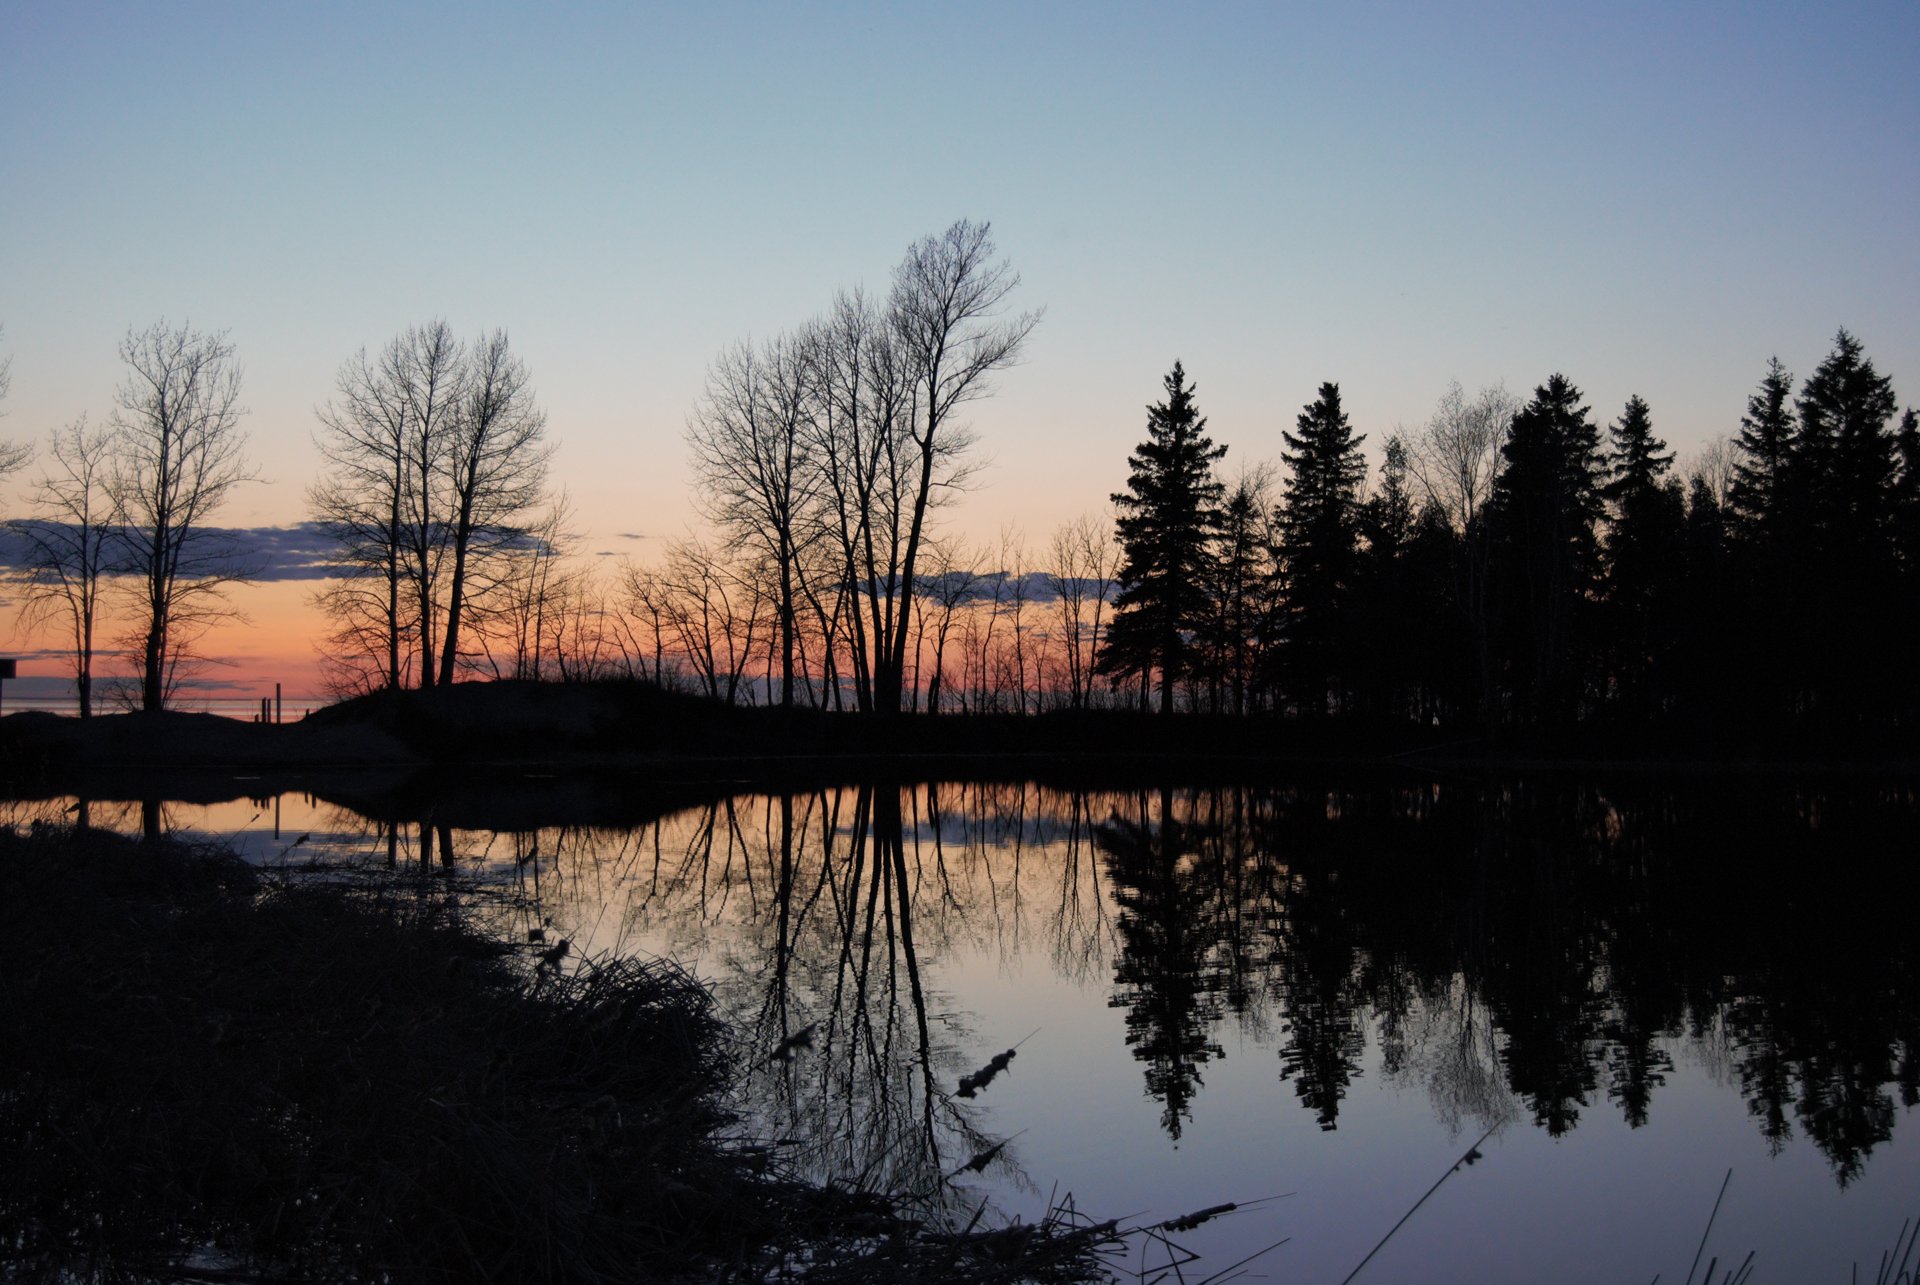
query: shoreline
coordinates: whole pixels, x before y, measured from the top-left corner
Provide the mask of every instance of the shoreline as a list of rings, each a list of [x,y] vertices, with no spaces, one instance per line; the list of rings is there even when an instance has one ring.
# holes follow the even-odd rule
[[[947,713],[876,720],[849,713],[720,705],[639,684],[571,685],[468,683],[426,692],[387,693],[327,707],[298,722],[261,725],[203,713],[109,714],[86,719],[26,710],[0,717],[0,790],[13,798],[103,788],[136,797],[164,787],[203,794],[217,777],[269,791],[397,788],[413,778],[641,777],[662,788],[806,786],[859,779],[942,780],[1034,779],[1052,783],[1199,783],[1321,773],[1497,776],[1518,773],[1627,773],[1637,775],[1920,776],[1920,749],[1894,734],[1831,732],[1818,736],[1781,730],[1732,742],[1656,728],[1596,727],[1558,734],[1457,735],[1413,727],[1286,721],[1267,716],[1183,714],[1170,718],[1133,711],[1058,711],[1029,715]]]

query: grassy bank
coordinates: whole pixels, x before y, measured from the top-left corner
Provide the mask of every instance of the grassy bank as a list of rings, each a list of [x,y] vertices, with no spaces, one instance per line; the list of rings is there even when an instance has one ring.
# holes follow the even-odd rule
[[[197,1280],[588,1281],[688,1279],[941,1280],[1089,1279],[1118,1243],[1113,1225],[1052,1223],[1011,1233],[945,1232],[895,1193],[823,1190],[790,1180],[735,1136],[722,1093],[737,1057],[759,1055],[734,1047],[698,984],[667,965],[542,963],[539,944],[507,947],[473,930],[453,898],[416,881],[359,882],[266,876],[218,852],[128,841],[97,832],[42,828],[24,836],[0,830],[0,927],[11,956],[0,982],[0,1275],[11,1280]]]

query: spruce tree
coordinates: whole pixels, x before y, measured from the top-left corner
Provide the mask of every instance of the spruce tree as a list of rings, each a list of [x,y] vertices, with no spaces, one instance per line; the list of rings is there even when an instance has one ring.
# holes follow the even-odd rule
[[[1833,350],[1806,380],[1796,404],[1799,423],[1788,474],[1791,506],[1806,515],[1795,523],[1784,623],[1791,649],[1787,657],[1793,703],[1820,723],[1840,728],[1878,717],[1886,710],[1885,672],[1904,657],[1905,647],[1895,640],[1898,613],[1893,600],[1892,509],[1896,447],[1889,425],[1897,407],[1890,380],[1878,374],[1856,338],[1842,328],[1836,336]]]
[[[1908,580],[1910,594],[1920,582],[1920,417],[1910,408],[1904,412],[1895,436],[1895,445],[1900,467],[1892,491],[1893,532],[1896,555]]]
[[[1148,407],[1147,438],[1130,454],[1127,490],[1111,497],[1119,512],[1115,523],[1123,561],[1118,573],[1120,588],[1099,668],[1109,674],[1159,675],[1161,713],[1172,713],[1175,682],[1193,663],[1193,635],[1209,614],[1205,587],[1210,579],[1211,542],[1223,488],[1213,470],[1227,449],[1209,440],[1181,362],[1177,361],[1163,381],[1167,400]]]
[[[1729,517],[1708,481],[1697,473],[1689,483],[1681,564],[1680,611],[1676,616],[1675,655],[1671,682],[1681,716],[1703,740],[1711,742],[1720,723],[1735,711],[1735,701],[1751,702],[1755,690],[1746,672],[1751,662],[1750,647],[1740,623],[1738,582],[1730,574]]]
[[[1770,360],[1759,386],[1749,398],[1734,445],[1738,453],[1729,495],[1730,517],[1743,537],[1753,544],[1769,545],[1778,537],[1784,493],[1783,487],[1795,441],[1795,425],[1790,404],[1793,378],[1776,356]]]
[[[1913,409],[1905,410],[1894,438],[1900,463],[1892,494],[1892,539],[1896,564],[1893,598],[1896,602],[1895,633],[1910,647],[1914,638],[1920,635],[1920,418]],[[1910,728],[1920,721],[1920,676],[1910,658],[1892,670],[1900,689],[1899,717]]]
[[[1263,465],[1237,479],[1221,504],[1207,595],[1211,610],[1202,636],[1211,707],[1243,714],[1250,708],[1263,652],[1270,638],[1275,583],[1269,466]]]
[[[1607,459],[1608,481],[1602,489],[1603,496],[1615,506],[1616,520],[1662,486],[1662,479],[1673,463],[1674,457],[1664,442],[1653,435],[1649,406],[1640,396],[1634,394],[1626,403],[1621,418],[1610,427],[1610,449]]]
[[[1421,652],[1442,645],[1420,613],[1422,587],[1413,567],[1411,548],[1418,532],[1418,519],[1409,489],[1410,457],[1406,442],[1397,432],[1386,441],[1381,471],[1372,496],[1362,505],[1360,522],[1362,542],[1355,587],[1355,652],[1359,660],[1356,682],[1361,704],[1377,714],[1405,717],[1413,713],[1411,693],[1419,659]],[[1419,647],[1409,647],[1407,639],[1421,638]]]
[[[1672,648],[1674,602],[1685,518],[1685,497],[1679,483],[1665,478],[1675,458],[1654,434],[1648,404],[1636,394],[1627,402],[1620,419],[1611,427],[1607,482],[1600,493],[1612,505],[1606,545],[1606,586],[1607,646],[1612,662],[1612,675],[1622,705],[1630,716],[1643,719],[1652,713],[1656,672],[1665,665]]]
[[[1796,455],[1801,475],[1815,506],[1814,520],[1820,533],[1846,546],[1870,538],[1885,516],[1895,473],[1895,442],[1887,427],[1897,408],[1890,379],[1878,374],[1856,338],[1843,328],[1836,335],[1834,349],[1807,380],[1797,404],[1800,419]],[[1843,552],[1856,554],[1862,551],[1854,547]]]
[[[1556,374],[1536,389],[1533,398],[1515,417],[1502,451],[1504,466],[1494,486],[1493,508],[1496,607],[1515,710],[1521,719],[1569,720],[1577,711],[1582,677],[1580,666],[1591,622],[1585,617],[1600,566],[1596,524],[1603,512],[1599,478],[1599,435],[1579,390],[1564,375]]]
[[[1733,444],[1736,454],[1725,519],[1734,542],[1729,556],[1741,645],[1727,656],[1755,712],[1772,719],[1785,716],[1791,703],[1791,673],[1797,648],[1790,625],[1797,616],[1808,509],[1797,453],[1799,441],[1792,401],[1793,376],[1775,356],[1749,400]]]
[[[1293,433],[1283,433],[1283,460],[1292,471],[1285,484],[1281,525],[1285,601],[1284,670],[1295,693],[1306,708],[1325,712],[1330,685],[1336,680],[1347,633],[1345,611],[1357,569],[1361,485],[1367,469],[1359,448],[1365,437],[1355,435],[1342,408],[1338,384],[1322,383],[1317,400],[1302,408]]]

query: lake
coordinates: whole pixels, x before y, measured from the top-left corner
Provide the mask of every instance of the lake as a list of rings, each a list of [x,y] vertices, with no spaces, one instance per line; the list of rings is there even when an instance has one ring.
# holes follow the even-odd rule
[[[1716,1281],[1753,1254],[1753,1281],[1870,1280],[1920,1205],[1920,941],[1920,791],[1910,780],[1849,775],[1422,775],[1411,773],[1104,789],[1007,782],[854,784],[786,793],[686,789],[691,806],[617,805],[655,784],[514,779],[444,798],[426,790],[357,800],[283,794],[204,805],[87,803],[92,822],[137,831],[143,824],[221,837],[258,862],[338,861],[457,869],[520,895],[475,900],[506,938],[569,939],[576,959],[637,953],[674,959],[705,981],[740,1039],[744,1125],[809,1175],[934,1193],[964,1217],[980,1204],[1029,1219],[1067,1196],[1084,1215],[1152,1222],[1231,1202],[1242,1208],[1171,1238],[1203,1258],[1183,1270],[1194,1281],[1257,1253],[1250,1278],[1363,1281],[1683,1280],[1717,1258]],[[68,813],[71,799],[5,805],[14,823]]]

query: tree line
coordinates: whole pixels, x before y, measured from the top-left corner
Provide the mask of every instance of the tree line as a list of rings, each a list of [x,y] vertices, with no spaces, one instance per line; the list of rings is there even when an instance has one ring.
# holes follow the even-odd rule
[[[964,414],[1020,356],[1040,314],[1009,309],[1019,280],[983,225],[962,221],[910,245],[883,298],[843,290],[819,318],[717,357],[686,427],[697,502],[711,535],[674,540],[650,563],[580,561],[564,495],[547,485],[552,448],[528,370],[499,331],[464,342],[443,322],[424,323],[342,363],[314,439],[327,464],[307,494],[338,571],[317,596],[330,689],[340,695],[481,677],[646,679],[723,699],[867,712],[1031,712],[1118,706],[1453,730],[1669,724],[1732,737],[1751,727],[1909,726],[1920,709],[1920,682],[1905,654],[1920,619],[1920,433],[1856,338],[1844,330],[1804,381],[1770,360],[1731,436],[1711,444],[1684,478],[1638,395],[1604,424],[1568,377],[1554,373],[1528,397],[1450,387],[1425,425],[1393,431],[1370,471],[1336,383],[1326,382],[1280,437],[1280,461],[1226,472],[1183,364],[1167,373],[1110,514],[1082,517],[1032,549],[1017,531],[972,546],[940,529],[941,509],[968,486],[977,467]],[[160,323],[121,344],[127,376],[104,428],[77,419],[51,436],[29,516],[12,524],[33,549],[23,587],[29,609],[66,628],[83,712],[90,707],[95,633],[111,603],[147,709],[164,705],[207,626],[234,614],[226,591],[258,569],[207,518],[252,473],[243,456],[238,368],[226,337]]]
[[[1423,428],[1390,436],[1372,487],[1337,384],[1325,383],[1283,438],[1287,475],[1276,501],[1263,471],[1226,487],[1182,368],[1176,363],[1116,505],[1126,564],[1101,671],[1159,689],[1159,706],[1450,725],[1554,727],[1595,720],[1733,730],[1748,725],[1910,725],[1920,690],[1908,653],[1920,618],[1920,433],[1856,338],[1844,330],[1800,389],[1777,359],[1769,362],[1732,439],[1713,445],[1684,480],[1639,395],[1603,428],[1568,377],[1555,373],[1522,404],[1495,387],[1473,397],[1453,387]]]
[[[1500,388],[1447,390],[1427,423],[1390,434],[1372,478],[1337,383],[1324,383],[1281,438],[1281,468],[1260,464],[1227,476],[1184,366],[1175,362],[1129,462],[1109,533],[1089,518],[1060,531],[1037,558],[1016,535],[982,551],[920,536],[934,571],[903,582],[897,555],[905,505],[893,456],[876,449],[878,489],[847,487],[830,381],[839,330],[828,326],[723,355],[689,436],[722,547],[684,543],[628,586],[651,624],[660,676],[675,651],[711,695],[873,708],[873,640],[906,671],[905,708],[1023,711],[1112,705],[1409,727],[1684,726],[1712,737],[1755,727],[1909,726],[1920,711],[1920,680],[1906,655],[1920,620],[1920,433],[1856,338],[1845,330],[1804,381],[1769,360],[1733,435],[1712,442],[1684,477],[1639,395],[1603,424],[1572,380],[1556,372],[1523,401]],[[967,472],[957,439],[948,438],[948,487]],[[1001,363],[1017,352],[1017,340],[992,349]]]

